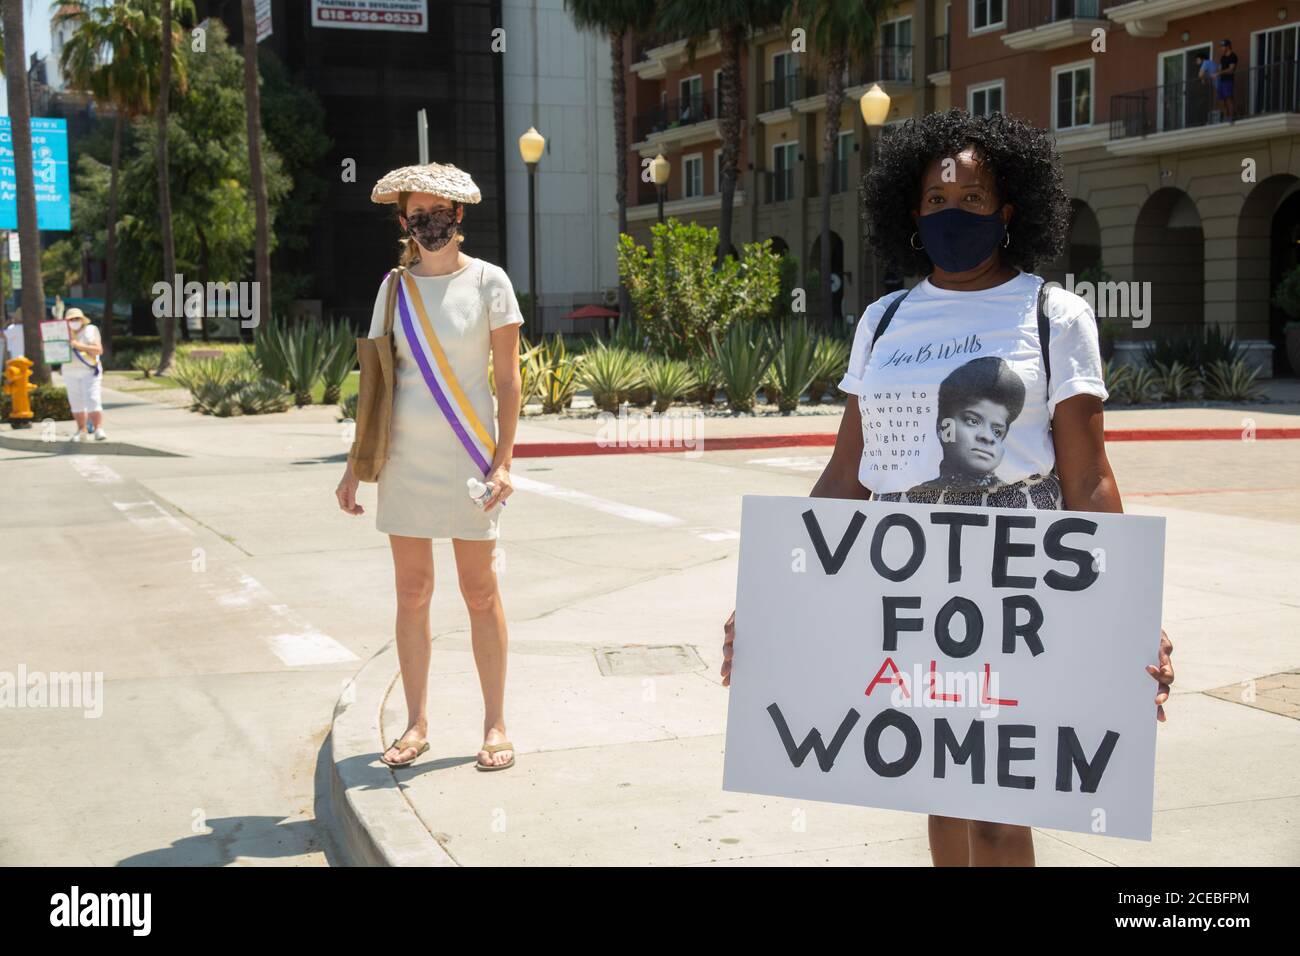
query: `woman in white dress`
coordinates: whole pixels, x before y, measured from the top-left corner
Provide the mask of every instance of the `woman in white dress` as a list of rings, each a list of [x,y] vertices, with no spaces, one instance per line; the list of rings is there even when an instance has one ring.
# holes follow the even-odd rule
[[[501,508],[513,491],[509,473],[519,413],[520,381],[517,356],[521,313],[511,284],[503,269],[460,252],[464,204],[481,201],[470,175],[450,165],[432,164],[396,169],[379,181],[371,200],[396,204],[403,233],[401,263],[408,270],[401,278],[387,277],[376,295],[369,337],[384,335],[388,281],[399,281],[392,332],[396,379],[387,460],[379,473],[376,528],[389,536],[395,571],[397,648],[409,716],[407,729],[381,757],[389,766],[407,766],[427,749],[427,699],[431,636],[429,617],[434,584],[432,538],[452,539],[461,593],[470,616],[472,645],[485,705],[482,746],[477,755],[478,770],[503,770],[516,762],[503,719],[508,634],[493,561]],[[335,492],[341,509],[352,516],[364,513],[356,501],[357,478],[351,459]],[[481,508],[466,491],[469,478],[487,483],[487,498]],[[488,377],[490,355],[498,402],[495,412]]]

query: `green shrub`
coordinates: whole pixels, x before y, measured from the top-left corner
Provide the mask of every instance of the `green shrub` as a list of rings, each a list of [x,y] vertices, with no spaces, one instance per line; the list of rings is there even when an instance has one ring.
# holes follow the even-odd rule
[[[1129,365],[1120,363],[1113,358],[1103,361],[1103,378],[1105,387],[1109,397],[1107,401],[1113,403],[1121,403],[1133,373],[1133,367]]]
[[[529,343],[526,337],[521,334],[519,344],[519,362],[521,383],[520,404],[520,412],[539,394],[541,383],[541,355],[543,350],[540,344],[535,346]]]
[[[828,390],[834,387],[843,377],[847,370],[850,357],[850,343],[841,339],[823,335],[818,337],[814,349],[814,374],[809,386],[809,401],[813,404],[820,403]]]
[[[1161,401],[1172,402],[1184,401],[1192,397],[1193,391],[1200,382],[1200,377],[1197,372],[1175,360],[1171,365],[1156,364],[1153,369],[1155,381],[1154,391]]]
[[[295,404],[301,407],[312,403],[311,394],[317,380],[321,378],[324,368],[333,361],[335,350],[340,346],[319,323],[311,322],[300,322],[286,329],[281,340],[284,360],[284,372],[287,384],[294,397]]]
[[[814,356],[815,345],[806,320],[789,320],[783,325],[770,366],[769,379],[774,387],[776,404],[782,412],[788,414],[797,408],[800,397],[812,381],[815,370]]]
[[[613,413],[618,411],[620,403],[627,400],[632,391],[643,384],[643,360],[639,354],[623,347],[610,347],[602,345],[586,354],[579,377],[581,384],[590,390],[595,404],[601,410]]]
[[[1128,372],[1119,383],[1113,397],[1122,404],[1138,404],[1154,400],[1158,387],[1156,376],[1152,369],[1139,366],[1126,366]]]
[[[687,360],[694,386],[683,396],[686,400],[709,406],[713,405],[720,380],[720,375],[714,358],[706,353],[696,353]]]
[[[765,330],[753,323],[741,322],[734,324],[720,341],[715,331],[713,338],[713,351],[730,410],[738,412],[753,412],[757,390],[762,383],[772,360],[772,354]]]
[[[142,373],[142,378],[148,379],[161,362],[161,351],[152,350],[134,353],[130,357],[129,367],[133,370]]]
[[[1169,333],[1159,331],[1152,340],[1144,345],[1143,352],[1146,363],[1153,370],[1157,365],[1168,367],[1177,361],[1196,372],[1202,372],[1207,366],[1219,361],[1233,362],[1240,358],[1240,348],[1233,333],[1221,331],[1217,325]]]
[[[1272,298],[1272,303],[1280,309],[1291,319],[1300,319],[1300,264],[1290,270],[1282,280]]]
[[[322,366],[321,377],[324,384],[323,404],[337,404],[343,386],[357,365],[356,342],[350,325],[345,322],[333,322],[325,327],[325,339],[329,353]]]
[[[1258,397],[1259,387],[1257,383],[1259,371],[1240,359],[1233,361],[1220,360],[1212,363],[1204,370],[1203,377],[1205,398],[1220,401],[1240,402],[1253,401]]]
[[[48,419],[59,421],[67,421],[73,419],[65,388],[48,384],[39,386],[28,395],[33,414],[32,422],[38,422]],[[11,409],[11,399],[7,393],[0,392],[0,419],[8,420]]]
[[[356,421],[359,397],[359,393],[355,392],[342,400],[339,404],[341,415],[344,420]]]
[[[557,332],[550,342],[543,341],[542,348],[538,355],[539,369],[539,387],[544,413],[556,413],[571,406],[573,398],[578,389],[578,379],[579,361],[577,357],[569,355],[562,338]]]
[[[661,358],[648,363],[645,372],[645,382],[654,395],[654,410],[658,413],[666,412],[673,402],[682,398],[696,384],[687,362],[680,360]]]

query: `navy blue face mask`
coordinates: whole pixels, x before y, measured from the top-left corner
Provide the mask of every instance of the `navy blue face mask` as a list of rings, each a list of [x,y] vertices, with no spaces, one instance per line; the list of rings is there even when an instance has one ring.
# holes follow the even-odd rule
[[[975,268],[993,253],[1006,234],[1005,226],[1000,211],[984,216],[957,208],[951,208],[918,217],[917,228],[923,248],[935,265],[946,272],[959,273]]]

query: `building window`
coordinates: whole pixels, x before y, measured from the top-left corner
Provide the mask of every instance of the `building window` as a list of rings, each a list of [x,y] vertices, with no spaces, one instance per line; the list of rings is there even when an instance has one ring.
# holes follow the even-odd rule
[[[1004,80],[999,79],[990,83],[975,85],[968,88],[968,110],[972,115],[987,116],[997,112],[1004,112]]]
[[[703,185],[703,155],[698,153],[683,157],[683,197],[688,198],[700,197],[704,194]]]
[[[704,103],[702,87],[702,78],[699,74],[679,80],[679,99],[677,120],[682,124],[698,122],[704,118]]]
[[[773,71],[771,108],[777,109],[789,106],[797,97],[797,62],[794,53],[783,52],[773,55],[772,65]]]
[[[854,149],[856,135],[852,132],[841,132],[838,137],[835,154],[835,166],[833,188],[834,193],[846,190],[849,180],[849,158]]]
[[[879,50],[879,76],[881,80],[909,82],[912,78],[912,20],[910,16],[882,24],[880,33]]]
[[[1003,27],[1005,21],[1004,10],[1004,0],[971,0],[971,33]]]
[[[798,155],[798,141],[775,145],[773,149],[773,168],[771,182],[771,201],[782,201],[794,198],[794,171]]]
[[[1054,69],[1052,80],[1054,87],[1053,125],[1056,130],[1066,130],[1090,126],[1093,120],[1092,101],[1092,62],[1080,64],[1073,64]]]

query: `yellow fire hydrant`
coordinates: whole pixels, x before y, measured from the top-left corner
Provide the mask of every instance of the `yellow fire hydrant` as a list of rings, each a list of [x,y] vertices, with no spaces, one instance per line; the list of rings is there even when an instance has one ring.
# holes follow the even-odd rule
[[[20,356],[10,360],[5,366],[3,391],[10,397],[11,403],[9,419],[17,427],[26,427],[33,417],[29,394],[37,388],[29,380],[33,364],[30,359]]]

